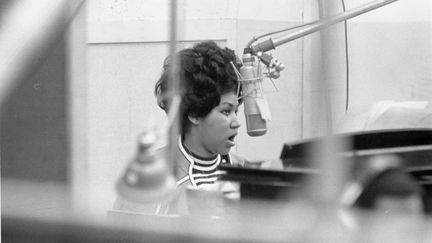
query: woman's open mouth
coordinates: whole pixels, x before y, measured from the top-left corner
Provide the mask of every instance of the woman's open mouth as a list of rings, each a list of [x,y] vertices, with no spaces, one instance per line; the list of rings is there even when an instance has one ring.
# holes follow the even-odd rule
[[[235,134],[233,135],[228,138],[230,141],[234,141],[237,134]]]
[[[235,138],[237,134],[235,134],[229,137],[228,136],[228,140],[232,143],[231,144],[233,147],[235,144]]]

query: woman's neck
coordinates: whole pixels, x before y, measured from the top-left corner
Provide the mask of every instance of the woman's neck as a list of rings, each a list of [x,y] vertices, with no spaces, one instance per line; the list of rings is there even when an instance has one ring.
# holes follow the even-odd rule
[[[194,155],[198,156],[202,158],[211,158],[215,156],[217,154],[212,153],[203,147],[201,143],[196,137],[186,135],[182,137],[182,142],[184,147],[190,152]]]

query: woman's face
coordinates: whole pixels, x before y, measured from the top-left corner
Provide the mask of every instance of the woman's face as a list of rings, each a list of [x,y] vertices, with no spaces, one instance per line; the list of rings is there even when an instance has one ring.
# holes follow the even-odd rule
[[[218,154],[226,155],[235,144],[235,138],[238,133],[238,129],[240,125],[237,118],[238,98],[235,92],[230,92],[221,96],[221,100],[218,106],[214,107],[206,117],[197,119],[197,123],[195,127],[199,147],[197,152],[204,156]]]

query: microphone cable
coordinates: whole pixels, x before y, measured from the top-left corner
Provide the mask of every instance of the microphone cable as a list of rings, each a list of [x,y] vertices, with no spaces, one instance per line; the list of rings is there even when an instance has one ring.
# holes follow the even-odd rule
[[[344,35],[345,49],[345,53],[346,73],[346,101],[345,112],[349,111],[348,110],[349,104],[349,95],[350,75],[350,70],[349,59],[348,40],[348,31],[347,20],[345,20],[344,23]],[[346,12],[345,0],[341,0],[342,8],[343,8],[343,12]]]

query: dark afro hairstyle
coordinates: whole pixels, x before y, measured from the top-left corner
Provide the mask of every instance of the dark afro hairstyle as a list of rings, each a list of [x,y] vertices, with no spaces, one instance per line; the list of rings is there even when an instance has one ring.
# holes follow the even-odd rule
[[[238,68],[242,65],[239,60],[235,55],[234,51],[228,48],[222,48],[212,41],[198,43],[191,48],[184,49],[178,52],[176,57],[179,65],[178,72],[178,77],[174,78],[175,82],[179,82],[181,101],[179,113],[180,119],[180,134],[185,134],[190,126],[189,116],[200,118],[207,116],[220,102],[221,95],[231,92],[236,92],[239,87],[239,82],[231,62]],[[167,57],[164,63],[162,75],[155,85],[155,94],[158,100],[158,105],[167,113],[170,107],[171,97],[167,93],[167,88],[169,77],[171,58]]]

